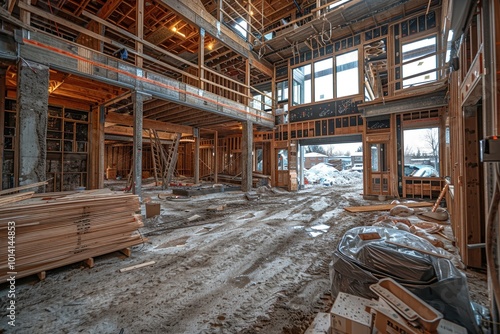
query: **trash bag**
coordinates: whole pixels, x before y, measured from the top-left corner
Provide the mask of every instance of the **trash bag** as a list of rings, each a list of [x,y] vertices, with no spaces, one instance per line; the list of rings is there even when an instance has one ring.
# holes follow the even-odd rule
[[[368,287],[384,277],[389,277],[397,281],[423,300],[442,313],[445,319],[465,327],[469,333],[481,333],[476,322],[469,295],[466,276],[455,267],[449,259],[426,254],[413,249],[418,249],[444,256],[448,254],[444,249],[434,247],[431,243],[424,239],[406,231],[383,227],[366,226],[354,228],[346,232],[333,254],[333,259],[330,265],[330,273],[331,289],[333,297],[337,296],[340,291],[366,298],[378,298]],[[365,235],[370,235],[369,241],[361,237]]]

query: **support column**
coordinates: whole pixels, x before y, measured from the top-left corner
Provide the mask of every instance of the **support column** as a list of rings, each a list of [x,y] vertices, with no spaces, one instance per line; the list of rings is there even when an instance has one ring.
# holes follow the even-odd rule
[[[253,140],[253,125],[251,121],[247,121],[242,123],[242,141],[241,145],[242,151],[242,191],[245,192],[252,190],[252,162]]]
[[[199,41],[198,61],[199,87],[200,89],[204,90],[204,81],[201,79],[204,79],[204,69],[205,47],[204,38],[205,40],[205,30],[202,28],[200,28]]]
[[[299,145],[300,163],[299,169],[300,173],[300,182],[299,189],[304,189],[304,178],[305,160],[305,146],[303,145]]]
[[[142,40],[143,39],[144,25],[144,0],[137,0],[136,15],[136,34],[138,38]],[[136,51],[140,54],[144,53],[143,52],[143,44],[140,42],[136,41],[135,44]],[[136,65],[137,67],[142,68],[143,64],[143,58],[138,55],[136,55]]]
[[[219,165],[218,146],[218,131],[215,131],[214,136],[214,160],[215,158],[214,165],[214,183],[218,183],[218,171]]]
[[[142,147],[143,145],[142,140],[143,118],[143,107],[144,95],[139,92],[135,91],[132,93],[133,113],[134,118],[133,139],[133,162],[134,166],[133,175],[134,178],[133,193],[141,197],[142,175]]]
[[[89,155],[90,161],[90,178],[88,183],[90,189],[100,189],[104,187],[104,154],[105,150],[104,143],[104,133],[105,111],[105,106],[102,105],[97,108],[92,110],[91,119],[91,133],[90,138],[91,138]]]
[[[194,183],[197,184],[200,182],[200,137],[199,135],[200,133],[199,129],[195,128],[194,130],[195,136],[194,135],[195,140],[194,159]]]
[[[48,105],[49,67],[40,64],[26,61],[20,61],[18,67],[17,113],[18,119],[17,124],[18,128],[15,147],[17,152],[18,182],[17,186],[26,185],[46,180],[46,140],[48,113]],[[44,192],[45,186],[37,188],[37,192]]]

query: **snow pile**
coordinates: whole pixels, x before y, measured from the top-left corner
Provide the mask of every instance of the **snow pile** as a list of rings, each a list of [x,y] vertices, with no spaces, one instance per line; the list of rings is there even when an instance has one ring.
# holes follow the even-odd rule
[[[339,171],[335,168],[324,163],[320,163],[304,171],[305,183],[308,184],[337,185],[347,185],[362,182],[362,173],[348,170],[344,171]]]

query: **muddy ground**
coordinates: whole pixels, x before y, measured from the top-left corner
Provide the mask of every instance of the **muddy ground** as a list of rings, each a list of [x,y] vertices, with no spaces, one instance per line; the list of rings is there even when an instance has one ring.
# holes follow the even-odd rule
[[[16,326],[14,331],[9,327],[5,315],[7,285],[0,285],[1,311],[0,331],[23,333],[264,333],[303,333],[317,313],[331,309],[329,269],[332,253],[344,232],[353,227],[365,225],[379,216],[380,212],[351,214],[343,207],[381,203],[362,199],[361,181],[350,185],[314,186],[292,194],[280,189],[259,188],[251,201],[240,191],[236,191],[183,198],[158,199],[158,193],[167,198],[170,193],[151,189],[143,196],[161,204],[161,216],[145,219],[141,232],[148,241],[134,248],[129,259],[118,252],[95,258],[95,267],[91,268],[78,264],[49,271],[45,280],[40,282],[34,277],[18,279],[16,291]],[[468,270],[472,300],[487,306],[487,286],[484,274]],[[120,273],[118,269],[155,260],[155,265]],[[218,206],[222,206],[222,211],[208,211]]]

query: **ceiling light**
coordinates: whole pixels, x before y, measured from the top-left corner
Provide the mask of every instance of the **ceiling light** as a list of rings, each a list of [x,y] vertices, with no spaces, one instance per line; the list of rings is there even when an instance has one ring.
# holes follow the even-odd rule
[[[186,35],[177,29],[175,25],[172,29],[172,31],[181,36],[185,38],[186,36]]]

